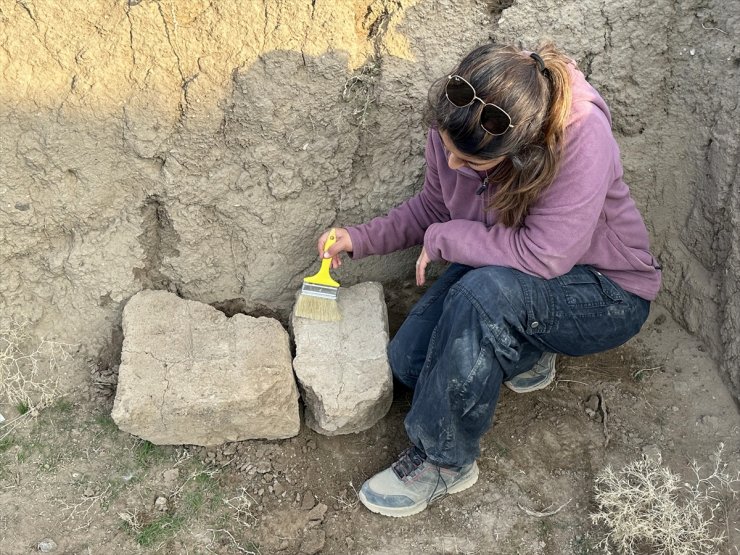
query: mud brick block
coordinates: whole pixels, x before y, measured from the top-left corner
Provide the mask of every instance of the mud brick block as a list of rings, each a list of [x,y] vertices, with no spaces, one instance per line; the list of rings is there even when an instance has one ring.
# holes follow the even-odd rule
[[[335,435],[357,432],[370,428],[387,413],[392,401],[392,376],[387,356],[388,332],[388,317],[381,283],[366,282],[347,288],[341,287],[337,298],[343,318],[335,323],[296,317],[294,312],[291,320],[297,349],[294,366],[305,405],[305,418],[308,426],[320,434]]]
[[[298,392],[292,369],[288,333],[278,321],[270,318],[255,318],[241,314],[229,318],[209,305],[182,299],[168,292],[147,290],[136,294],[126,305],[123,315],[124,338],[118,385],[112,416],[119,428],[156,444],[217,445],[226,442],[260,438],[269,439],[287,438],[298,434],[300,426]]]

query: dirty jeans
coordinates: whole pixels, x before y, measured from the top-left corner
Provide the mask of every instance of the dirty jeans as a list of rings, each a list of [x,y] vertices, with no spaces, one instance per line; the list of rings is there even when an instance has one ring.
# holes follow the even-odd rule
[[[425,452],[429,460],[439,465],[457,467],[472,463],[479,455],[479,440],[490,426],[502,383],[523,372],[529,371],[544,351],[576,356],[596,353],[621,345],[637,333],[648,316],[650,302],[624,290],[590,266],[577,266],[563,276],[546,280],[509,268],[493,266],[476,268],[453,263],[414,307],[388,347],[390,364],[396,379],[414,390],[411,408],[405,420],[406,431],[412,443]]]

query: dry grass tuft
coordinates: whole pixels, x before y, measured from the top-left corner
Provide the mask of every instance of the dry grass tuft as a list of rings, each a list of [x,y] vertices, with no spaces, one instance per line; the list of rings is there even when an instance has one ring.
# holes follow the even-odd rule
[[[69,350],[74,346],[43,339],[30,349],[25,347],[35,343],[27,329],[27,325],[13,322],[0,328],[0,400],[4,399],[17,410],[19,416],[4,423],[0,430],[0,440],[9,433],[21,422],[27,418],[37,416],[40,411],[48,407],[59,397],[58,378],[59,363],[69,358]]]
[[[232,518],[240,525],[247,528],[254,526],[257,522],[256,516],[252,513],[252,509],[258,505],[255,499],[250,495],[245,487],[241,487],[236,495],[223,501],[226,506],[232,511]]]
[[[352,105],[352,115],[356,123],[360,127],[365,127],[367,123],[368,113],[372,104],[376,102],[376,84],[380,74],[380,65],[373,57],[355,74],[353,75],[345,82],[342,94],[342,99]]]
[[[608,466],[595,478],[595,489],[598,511],[591,515],[593,523],[604,525],[609,532],[599,546],[607,552],[631,555],[644,552],[660,555],[705,555],[719,552],[727,537],[728,507],[740,492],[740,473],[731,475],[722,459],[724,444],[720,445],[714,456],[714,465],[710,472],[704,472],[695,460],[690,466],[693,476],[691,483],[683,482],[680,476],[660,464],[660,460],[647,459],[634,462],[617,471]]]

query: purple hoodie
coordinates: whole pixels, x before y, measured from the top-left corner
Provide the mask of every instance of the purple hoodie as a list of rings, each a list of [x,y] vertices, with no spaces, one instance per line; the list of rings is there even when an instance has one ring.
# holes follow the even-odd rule
[[[383,216],[364,224],[347,228],[353,243],[353,258],[384,254],[423,243],[431,260],[443,260],[477,267],[493,265],[509,267],[547,279],[568,273],[575,264],[590,264],[626,290],[648,300],[654,300],[660,287],[661,275],[658,264],[650,252],[646,227],[624,181],[618,146],[611,132],[611,116],[603,99],[574,66],[569,65],[572,87],[572,107],[565,134],[565,148],[559,171],[554,181],[533,204],[521,227],[507,227],[497,222],[496,212],[484,209],[495,183],[483,194],[476,194],[483,181],[481,174],[467,167],[452,171],[447,164],[447,152],[436,129],[429,130],[426,147],[426,176],[421,192]]]

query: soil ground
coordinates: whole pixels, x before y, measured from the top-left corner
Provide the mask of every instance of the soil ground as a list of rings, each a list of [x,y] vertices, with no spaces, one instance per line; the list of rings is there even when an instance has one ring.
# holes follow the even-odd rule
[[[703,346],[679,328],[661,308],[656,306],[641,333],[624,347],[596,356],[558,359],[556,380],[545,390],[523,395],[503,389],[494,425],[483,439],[479,482],[467,492],[444,498],[419,515],[395,520],[370,513],[358,502],[356,491],[367,477],[389,465],[406,444],[402,421],[411,401],[411,393],[397,388],[390,413],[367,432],[337,437],[323,437],[304,427],[296,438],[282,441],[245,441],[210,449],[190,446],[156,446],[119,431],[109,416],[110,404],[83,391],[65,397],[0,441],[0,554],[28,554],[47,549],[66,554],[123,553],[395,554],[416,553],[455,554],[576,554],[601,553],[597,546],[605,531],[591,523],[589,515],[595,510],[593,477],[607,465],[618,468],[647,454],[661,453],[664,465],[688,478],[691,459],[710,467],[713,453],[724,442],[724,459],[736,466],[740,460],[740,414]],[[728,522],[722,525],[729,537],[721,552],[738,554],[740,509],[730,503]],[[390,299],[392,329],[413,299]],[[566,505],[551,517],[530,516],[524,509],[543,512]]]

